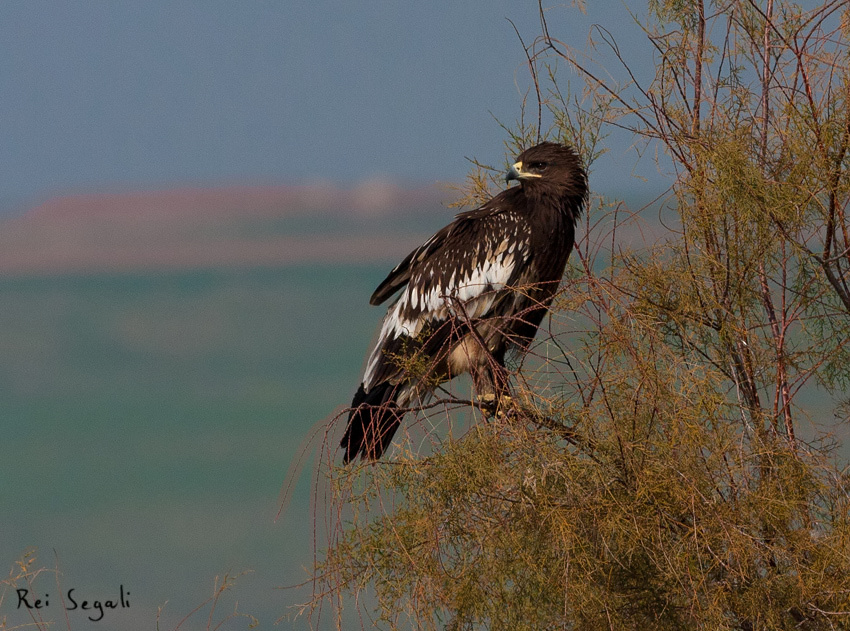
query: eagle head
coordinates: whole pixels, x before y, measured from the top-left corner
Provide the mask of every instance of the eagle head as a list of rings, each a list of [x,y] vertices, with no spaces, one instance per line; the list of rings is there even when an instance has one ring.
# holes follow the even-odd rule
[[[521,152],[506,175],[506,181],[518,180],[526,193],[536,196],[544,195],[554,197],[569,203],[572,207],[574,218],[581,210],[587,197],[587,176],[579,158],[571,147],[551,142],[544,142]]]

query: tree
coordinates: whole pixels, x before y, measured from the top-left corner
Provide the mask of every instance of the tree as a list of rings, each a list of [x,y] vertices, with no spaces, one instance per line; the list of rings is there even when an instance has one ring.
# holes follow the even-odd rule
[[[475,410],[467,430],[457,418],[458,394],[420,411],[420,428],[439,421],[450,428],[426,434],[439,444],[429,453],[412,441],[396,460],[331,471],[338,520],[326,555],[316,569],[317,595],[374,594],[369,610],[385,628],[512,629],[817,629],[850,628],[850,500],[847,474],[827,431],[848,412],[841,397],[850,385],[850,176],[850,58],[850,7],[837,0],[806,10],[781,0],[650,0],[642,27],[657,70],[646,83],[638,78],[609,32],[597,26],[590,50],[581,56],[549,31],[549,15],[540,4],[541,32],[526,49],[538,109],[535,124],[520,123],[509,138],[509,150],[543,135],[574,144],[591,166],[602,150],[606,134],[627,132],[670,173],[663,240],[630,250],[617,240],[641,219],[618,204],[597,197],[545,337],[512,372],[514,409],[486,423]],[[487,172],[481,165],[470,177],[469,200],[486,187]],[[581,89],[571,93],[559,78],[565,67],[581,78]]]

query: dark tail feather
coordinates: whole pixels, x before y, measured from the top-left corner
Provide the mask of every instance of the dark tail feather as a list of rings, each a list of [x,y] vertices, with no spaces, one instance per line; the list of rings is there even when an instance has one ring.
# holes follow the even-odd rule
[[[389,445],[399,425],[402,416],[399,412],[395,400],[398,388],[387,382],[372,387],[368,393],[365,392],[362,383],[353,399],[346,431],[340,445],[345,451],[343,462],[347,464],[359,455],[362,459],[377,460]]]

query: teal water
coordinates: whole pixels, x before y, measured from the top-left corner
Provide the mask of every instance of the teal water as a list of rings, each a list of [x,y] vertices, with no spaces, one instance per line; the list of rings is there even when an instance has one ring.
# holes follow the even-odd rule
[[[314,424],[351,399],[368,345],[383,310],[368,306],[368,297],[390,266],[366,265],[119,275],[0,279],[0,559],[8,570],[27,548],[37,547],[36,566],[57,567],[63,592],[73,587],[78,598],[118,599],[119,584],[129,591],[130,608],[106,611],[103,620],[91,623],[81,610],[68,612],[72,629],[153,629],[157,608],[166,603],[160,628],[170,628],[211,593],[216,574],[253,570],[239,581],[226,604],[257,615],[266,629],[293,604],[309,598],[309,588],[280,591],[276,587],[304,580],[313,557],[310,465],[296,488],[295,497],[283,519],[273,524],[278,494],[292,458]],[[53,598],[40,615],[66,629],[55,576],[43,573],[35,586]],[[0,621],[11,627],[28,621],[14,591],[0,587]],[[184,628],[207,628],[205,616]],[[248,628],[241,620],[226,628]],[[294,628],[308,628],[302,619]]]

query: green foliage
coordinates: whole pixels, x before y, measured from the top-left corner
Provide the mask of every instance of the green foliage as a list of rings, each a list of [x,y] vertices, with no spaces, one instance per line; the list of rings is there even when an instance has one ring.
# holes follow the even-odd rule
[[[323,592],[372,592],[376,598],[374,611],[385,628],[510,629],[850,629],[850,520],[847,476],[822,429],[846,409],[806,408],[801,395],[813,389],[839,398],[847,387],[850,331],[850,158],[850,64],[847,41],[850,12],[845,3],[829,2],[809,12],[780,1],[733,2],[651,2],[646,31],[658,68],[649,85],[639,85],[607,32],[601,32],[624,76],[618,84],[615,67],[592,68],[595,49],[580,57],[553,37],[542,12],[542,34],[527,50],[541,112],[536,125],[522,125],[513,142],[543,128],[543,111],[551,116],[550,136],[573,143],[591,164],[610,130],[625,128],[669,158],[671,177],[667,207],[676,215],[659,241],[631,250],[617,244],[619,234],[634,234],[638,218],[618,205],[596,199],[559,297],[549,335],[513,374],[513,410],[443,442],[424,458],[414,442],[395,460],[331,471],[341,515],[331,546],[316,573]],[[556,63],[570,65],[586,82],[578,96],[558,86]],[[487,192],[483,166],[471,177],[470,201]]]

